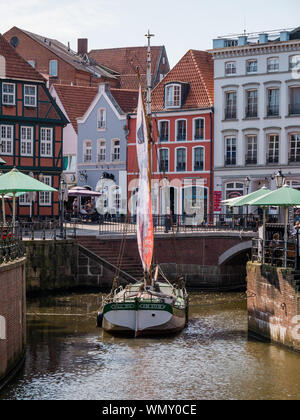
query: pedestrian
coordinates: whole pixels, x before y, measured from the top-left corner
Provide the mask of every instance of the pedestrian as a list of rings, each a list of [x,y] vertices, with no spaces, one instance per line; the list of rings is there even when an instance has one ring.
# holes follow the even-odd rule
[[[165,217],[165,233],[168,233],[171,227],[171,214],[170,209],[171,208],[167,207]]]
[[[76,199],[74,199],[72,208],[73,210],[73,217],[77,217],[78,216],[78,212],[79,206],[77,197],[74,198]]]

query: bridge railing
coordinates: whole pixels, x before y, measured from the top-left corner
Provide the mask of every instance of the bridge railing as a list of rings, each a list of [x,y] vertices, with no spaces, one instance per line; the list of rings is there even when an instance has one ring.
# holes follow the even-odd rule
[[[277,267],[290,267],[295,268],[297,265],[297,243],[295,239],[291,238],[285,244],[285,241],[263,240],[255,237],[252,241],[252,262],[259,262],[263,264],[268,264]]]
[[[257,231],[259,222],[259,218],[255,218],[250,216],[230,215],[219,215],[208,215],[201,219],[196,215],[175,215],[171,216],[163,215],[153,215],[153,221],[154,233],[167,233],[172,231],[177,232],[190,232],[211,230],[222,231],[226,230],[249,231]],[[99,220],[99,234],[112,233],[121,233],[125,231],[128,233],[136,233],[136,216],[125,217],[125,216],[112,216],[108,217],[104,217]]]
[[[0,265],[6,263],[13,261],[24,256],[25,254],[25,248],[17,232],[13,230],[12,226],[0,226]]]

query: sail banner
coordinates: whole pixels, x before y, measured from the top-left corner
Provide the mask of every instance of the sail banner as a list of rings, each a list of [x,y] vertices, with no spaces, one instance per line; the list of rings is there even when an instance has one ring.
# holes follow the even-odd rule
[[[144,107],[143,105],[142,90],[140,85],[139,92],[139,97],[137,110],[136,133],[136,142],[139,171],[139,186],[137,204],[137,239],[139,251],[144,270],[149,272],[152,260],[153,250],[153,223],[151,205],[151,194],[149,182],[149,159],[148,144],[149,142]]]

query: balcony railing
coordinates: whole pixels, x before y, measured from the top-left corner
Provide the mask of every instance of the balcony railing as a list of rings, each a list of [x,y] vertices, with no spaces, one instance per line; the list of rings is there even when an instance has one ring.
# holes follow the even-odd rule
[[[289,163],[300,163],[300,156],[296,155],[297,156],[289,156]]]
[[[84,163],[88,163],[92,161],[92,156],[89,154],[85,154],[84,157]]]
[[[195,163],[194,166],[194,171],[202,171],[204,168],[204,162],[198,162],[200,163]]]
[[[236,165],[236,158],[226,158],[225,156],[225,166],[232,166]]]
[[[236,108],[225,108],[225,120],[232,120],[237,118],[237,112]]]
[[[254,106],[250,106],[246,107],[246,111],[245,112],[246,118],[257,118],[258,114],[258,109],[256,105]]]
[[[177,172],[181,172],[186,171],[186,164],[184,163],[180,164],[177,164],[176,170]]]
[[[300,103],[296,103],[294,104],[290,104],[289,107],[289,115],[300,115]]]
[[[246,155],[245,160],[246,165],[256,165],[257,163],[257,156],[250,155]]]
[[[266,160],[267,163],[272,164],[278,164],[279,162],[279,156],[273,156],[267,155]]]
[[[252,240],[252,262],[259,262],[263,264],[266,264],[277,267],[287,267],[296,268],[296,241],[293,237],[286,242],[282,241],[267,240],[257,239],[256,238]]]

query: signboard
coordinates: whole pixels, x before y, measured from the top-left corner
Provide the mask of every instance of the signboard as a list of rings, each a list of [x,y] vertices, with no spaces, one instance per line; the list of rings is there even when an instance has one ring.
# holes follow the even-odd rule
[[[221,212],[222,208],[222,203],[221,205],[222,197],[222,191],[214,191],[214,212]]]

